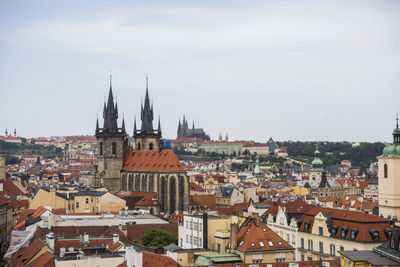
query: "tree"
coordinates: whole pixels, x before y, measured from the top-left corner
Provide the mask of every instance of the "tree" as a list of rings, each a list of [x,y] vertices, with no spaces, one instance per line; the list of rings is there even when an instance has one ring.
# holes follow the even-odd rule
[[[147,230],[145,234],[141,237],[143,245],[148,246],[152,246],[163,247],[173,243],[177,245],[178,243],[178,237],[173,234],[169,232],[159,229],[152,228],[152,229]]]

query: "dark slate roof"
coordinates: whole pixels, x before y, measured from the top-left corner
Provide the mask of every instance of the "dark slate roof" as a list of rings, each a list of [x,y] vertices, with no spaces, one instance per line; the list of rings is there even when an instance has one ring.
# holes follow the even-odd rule
[[[75,195],[80,196],[101,196],[107,193],[107,191],[80,191],[76,193],[75,194]]]
[[[371,264],[372,265],[382,265],[395,266],[399,266],[399,262],[392,260],[377,253],[371,250],[367,250],[369,251],[339,251],[339,253],[354,262],[367,262]]]
[[[232,194],[235,188],[233,185],[224,185],[220,187],[220,190],[223,197],[231,197]]]

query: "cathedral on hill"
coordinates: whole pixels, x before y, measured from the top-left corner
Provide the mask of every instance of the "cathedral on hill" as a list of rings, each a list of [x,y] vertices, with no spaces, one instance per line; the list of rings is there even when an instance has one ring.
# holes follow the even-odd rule
[[[182,124],[180,120],[179,121],[177,132],[177,139],[184,138],[200,138],[204,140],[205,141],[209,141],[210,139],[210,137],[206,134],[202,128],[195,128],[195,125],[193,120],[192,128],[189,128],[187,119],[183,116]]]
[[[118,107],[114,100],[111,83],[107,103],[104,103],[104,110],[103,114],[104,124],[100,129],[98,119],[96,125],[96,136],[98,144],[98,166],[95,178],[95,182],[97,186],[104,186],[112,193],[123,191],[156,193],[157,197],[154,200],[154,207],[152,208],[154,213],[161,212],[170,214],[176,211],[187,211],[189,208],[189,179],[183,167],[172,150],[163,149],[162,144],[162,137],[160,119],[158,121],[158,125],[157,129],[153,129],[153,121],[154,117],[153,106],[150,102],[148,90],[148,79],[146,79],[146,93],[144,102],[141,106],[141,128],[137,129],[135,118],[134,127],[133,136],[135,140],[135,149],[131,150],[128,144],[124,118],[121,127],[118,126]]]

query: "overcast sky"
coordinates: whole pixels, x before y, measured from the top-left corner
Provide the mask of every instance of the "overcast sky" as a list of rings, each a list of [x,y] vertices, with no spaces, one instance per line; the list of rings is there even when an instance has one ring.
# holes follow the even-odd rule
[[[265,141],[271,136],[277,140],[392,141],[391,133],[395,125],[395,115],[400,106],[400,1],[394,1],[150,1],[10,1],[0,1],[0,131],[17,128],[19,135],[27,137],[41,136],[94,134],[97,112],[101,119],[104,96],[108,91],[110,70],[113,75],[113,91],[117,96],[120,118],[125,115],[127,129],[132,135],[134,114],[139,115],[141,101],[145,93],[145,72],[149,73],[149,89],[156,115],[160,114],[164,138],[175,138],[178,120],[184,114],[192,122],[201,127],[214,139],[227,132],[231,139]]]

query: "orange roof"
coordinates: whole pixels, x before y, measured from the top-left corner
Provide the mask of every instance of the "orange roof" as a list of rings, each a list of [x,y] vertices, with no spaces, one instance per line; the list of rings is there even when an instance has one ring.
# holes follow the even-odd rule
[[[22,248],[16,253],[13,254],[12,266],[22,266],[41,250],[45,245],[45,243],[41,241],[41,240],[37,238],[27,247],[26,248]]]
[[[140,151],[128,151],[125,153],[123,170],[130,170],[153,171],[184,171],[184,169],[176,156],[172,150],[164,150],[160,151],[150,150],[142,150]]]
[[[54,261],[54,257],[48,251],[40,256],[31,263],[33,265],[31,266],[40,267],[51,267],[55,266]]]
[[[202,187],[193,182],[190,182],[190,191],[194,191],[205,192],[206,190]]]
[[[238,233],[238,244],[237,249],[244,251],[266,251],[271,250],[275,251],[278,250],[282,250],[293,249],[293,247],[286,241],[273,231],[264,223],[258,218],[254,218],[248,217],[240,229]]]
[[[209,194],[207,195],[191,195],[190,198],[190,204],[196,204],[200,205],[203,209],[215,209],[216,205],[216,196],[213,194]]]
[[[165,255],[162,255],[143,251],[142,253],[143,257],[143,267],[169,267],[176,266],[176,267],[183,266],[171,258]]]

